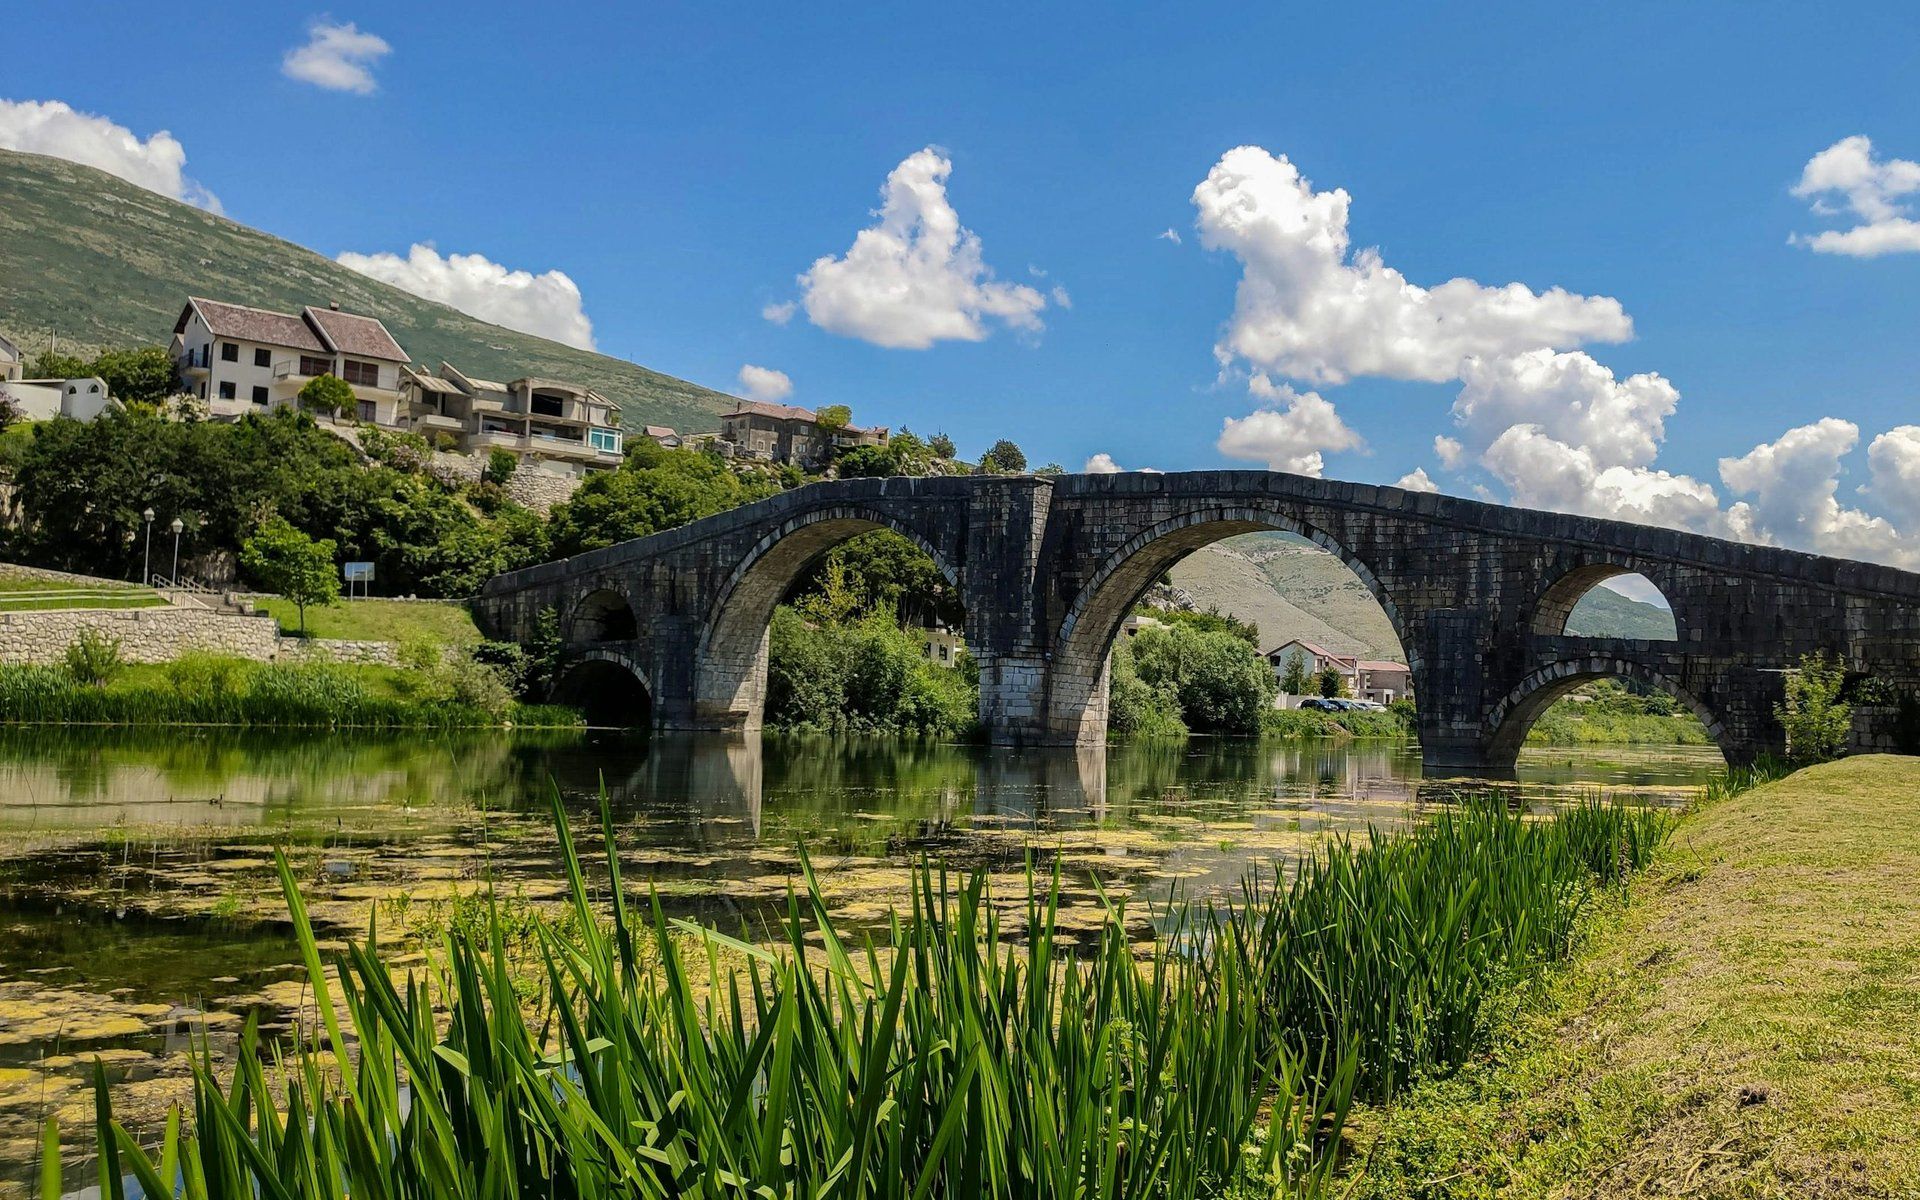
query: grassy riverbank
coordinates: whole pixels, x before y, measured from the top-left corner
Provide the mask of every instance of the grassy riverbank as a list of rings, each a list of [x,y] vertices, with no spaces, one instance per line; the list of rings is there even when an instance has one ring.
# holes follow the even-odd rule
[[[1920,1195],[1920,759],[1872,756],[1824,765],[1708,806],[1683,822],[1655,867],[1633,886],[1630,902],[1599,919],[1584,952],[1536,993],[1520,995],[1493,1048],[1451,1080],[1424,1084],[1356,1140],[1364,1147],[1380,1134],[1358,1196],[1432,1198],[1637,1195],[1881,1197]]]
[[[0,665],[0,724],[201,725],[271,727],[447,728],[516,725],[550,727],[580,725],[579,713],[569,708],[515,703],[496,680],[470,678],[471,666],[432,671],[327,662],[262,664],[196,652],[168,664],[119,666],[105,682],[80,682],[67,668]]]

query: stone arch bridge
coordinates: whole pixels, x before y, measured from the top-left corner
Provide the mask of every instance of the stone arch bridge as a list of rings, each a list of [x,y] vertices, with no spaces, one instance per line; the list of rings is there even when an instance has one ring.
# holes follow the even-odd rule
[[[1256,530],[1289,530],[1335,553],[1375,595],[1393,625],[1410,664],[1423,757],[1430,767],[1498,770],[1511,765],[1530,724],[1551,701],[1588,679],[1616,676],[1668,691],[1699,716],[1733,763],[1779,748],[1782,733],[1772,714],[1784,669],[1819,649],[1905,690],[1920,685],[1920,574],[1612,521],[1497,506],[1453,497],[1259,471],[848,480],[810,485],[664,533],[492,578],[475,601],[476,617],[491,637],[527,641],[543,608],[557,611],[569,654],[580,670],[620,676],[658,729],[753,730],[762,722],[770,614],[799,573],[832,546],[873,528],[893,529],[924,549],[958,589],[966,608],[965,640],[981,667],[980,724],[993,742],[1091,745],[1106,735],[1108,650],[1136,599],[1181,557],[1214,540]],[[1634,572],[1654,582],[1672,605],[1679,637],[1673,641],[1572,637],[1563,631],[1571,607],[1596,582]]]

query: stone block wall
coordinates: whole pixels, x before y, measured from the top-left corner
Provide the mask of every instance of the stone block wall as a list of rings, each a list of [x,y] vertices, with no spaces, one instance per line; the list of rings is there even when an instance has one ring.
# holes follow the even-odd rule
[[[193,609],[170,607],[114,610],[63,610],[32,612],[0,613],[0,663],[50,665],[63,662],[66,649],[78,638],[82,629],[94,629],[102,635],[119,639],[122,659],[134,663],[168,662],[194,648],[263,662],[275,659],[281,639],[273,619]]]
[[[503,487],[510,499],[544,516],[555,505],[570,498],[584,480],[584,476],[547,469],[532,460],[522,459],[519,466]],[[432,464],[437,472],[455,479],[471,482],[481,479],[487,465],[487,455],[435,451]]]

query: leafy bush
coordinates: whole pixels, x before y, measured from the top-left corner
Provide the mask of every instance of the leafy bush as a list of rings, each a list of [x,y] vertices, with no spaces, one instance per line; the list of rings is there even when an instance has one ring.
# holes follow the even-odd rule
[[[1146,627],[1130,639],[1134,666],[1140,680],[1152,688],[1169,687],[1178,698],[1182,720],[1193,732],[1252,736],[1261,732],[1264,713],[1270,710],[1276,685],[1269,665],[1247,640],[1226,631],[1204,631],[1184,626]]]
[[[1774,708],[1785,733],[1788,761],[1800,765],[1831,760],[1844,754],[1851,729],[1851,706],[1839,700],[1846,677],[1842,664],[1823,653],[1802,656],[1797,669],[1786,674],[1784,700]]]
[[[91,627],[82,627],[74,641],[64,651],[64,661],[67,673],[76,683],[102,688],[120,674],[125,666],[121,656],[121,640],[117,637],[106,635]]]
[[[1171,683],[1150,684],[1141,679],[1137,671],[1130,638],[1121,638],[1115,645],[1110,664],[1108,706],[1108,732],[1110,737],[1132,740],[1185,737],[1189,730],[1182,718],[1178,693]]]
[[[519,459],[512,452],[500,447],[495,447],[490,450],[482,478],[488,482],[504,486],[512,477],[519,467]]]
[[[934,665],[923,657],[922,638],[898,628],[885,612],[847,623],[812,623],[798,611],[784,606],[775,612],[770,637],[766,722],[773,727],[854,733],[892,732],[952,737],[971,731],[977,714],[977,681],[963,668]]]

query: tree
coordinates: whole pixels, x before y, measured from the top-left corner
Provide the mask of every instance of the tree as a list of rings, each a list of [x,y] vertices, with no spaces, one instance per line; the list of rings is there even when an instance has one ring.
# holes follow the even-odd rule
[[[1330,664],[1323,667],[1315,674],[1315,686],[1319,695],[1324,698],[1336,698],[1351,695],[1347,676],[1336,667]]]
[[[1775,706],[1775,714],[1785,731],[1788,760],[1798,764],[1817,763],[1843,755],[1851,729],[1852,706],[1839,701],[1846,675],[1841,664],[1823,652],[1802,656],[1797,669],[1785,675],[1785,700]]]
[[[107,351],[96,358],[85,373],[98,376],[107,384],[109,393],[123,403],[159,405],[176,391],[176,372],[174,363],[165,348],[156,345],[138,348]]]
[[[555,557],[564,557],[662,531],[774,494],[780,486],[771,480],[746,481],[717,456],[686,448],[668,449],[643,441],[617,470],[595,473],[567,501],[554,507],[549,518],[550,551]]]
[[[4,384],[0,384],[0,431],[7,429],[20,421],[23,417],[22,411],[11,395],[6,392]]]
[[[1025,454],[1015,443],[1007,439],[999,439],[983,456],[980,465],[982,472],[990,474],[1020,474],[1027,470],[1027,460]]]
[[[64,379],[82,377],[91,374],[90,365],[86,360],[49,349],[41,353],[31,360],[25,371],[26,378],[41,379]]]
[[[305,612],[309,605],[330,605],[339,598],[339,582],[335,568],[336,545],[332,539],[313,540],[278,515],[267,520],[242,546],[241,567],[261,586],[294,602],[298,608],[301,635],[305,636]]]
[[[899,473],[897,463],[886,447],[874,445],[856,447],[840,456],[835,465],[839,476],[843,478],[891,477]]]
[[[822,406],[815,412],[815,423],[828,432],[836,432],[847,427],[851,422],[851,414],[849,406],[842,404]]]
[[[1045,477],[1051,477],[1060,476],[1066,473],[1065,469],[1059,462],[1049,462],[1036,470],[1035,474]]]
[[[1170,687],[1178,697],[1182,720],[1194,732],[1243,735],[1257,734],[1276,686],[1270,667],[1251,645],[1229,633],[1177,625],[1143,629],[1129,641],[1138,678],[1152,688]]]
[[[946,460],[951,460],[957,457],[957,449],[951,438],[942,431],[933,435],[926,444],[935,457]]]
[[[1307,694],[1309,679],[1304,657],[1301,651],[1295,650],[1289,659],[1280,686],[1282,691],[1290,695],[1299,696]]]
[[[322,374],[311,379],[299,390],[298,399],[302,407],[307,410],[338,414],[354,404],[356,397],[350,384],[330,374]]]

